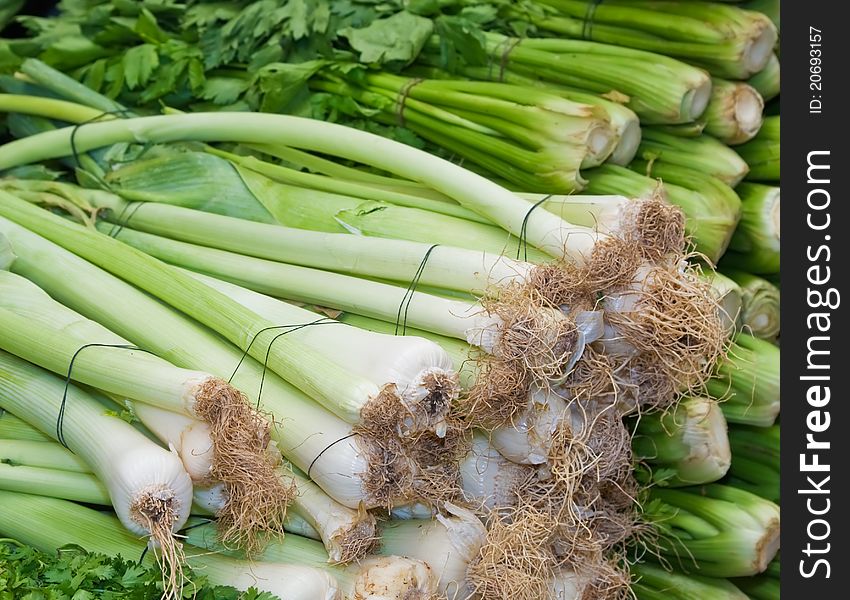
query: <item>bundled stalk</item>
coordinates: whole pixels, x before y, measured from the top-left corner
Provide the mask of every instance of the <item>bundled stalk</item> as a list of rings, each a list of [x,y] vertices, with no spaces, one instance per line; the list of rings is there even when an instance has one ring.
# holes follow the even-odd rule
[[[491,60],[500,65],[500,69],[493,69],[490,78],[498,78],[501,71],[522,75],[598,94],[606,94],[625,101],[625,105],[639,115],[642,123],[662,123],[666,124],[687,123],[700,117],[710,100],[711,80],[704,71],[659,54],[588,41],[544,38],[512,38],[484,31],[485,49]],[[425,49],[426,56],[433,54],[437,49],[433,41]]]
[[[586,192],[592,194],[618,194],[638,198],[650,196],[658,190],[659,184],[653,177],[659,177],[663,183],[663,192],[667,201],[681,209],[685,216],[685,230],[695,245],[695,250],[715,262],[722,256],[735,230],[741,211],[740,200],[731,188],[714,178],[690,169],[668,164],[650,164],[634,161],[630,170],[610,164],[588,171],[589,182]]]
[[[773,344],[745,333],[740,333],[736,337],[726,358],[718,364],[716,376],[708,381],[707,390],[712,397],[722,400],[720,405],[727,420],[731,423],[767,427],[773,424],[780,412],[780,350]]]
[[[737,587],[725,579],[701,576],[697,574],[685,574],[675,570],[670,570],[654,564],[643,562],[632,563],[630,568],[634,581],[630,587],[638,600],[689,600],[695,598],[707,600],[748,600],[748,595],[744,593]]]
[[[761,277],[733,269],[726,269],[724,273],[739,283],[743,300],[741,316],[741,322],[745,332],[762,339],[775,340],[780,333],[780,291],[779,287]]]
[[[223,481],[230,500],[220,513],[227,528],[228,540],[253,548],[262,542],[258,538],[260,533],[282,534],[281,522],[291,493],[274,471],[275,457],[267,451],[269,424],[246,408],[252,419],[240,418],[237,402],[246,402],[243,396],[209,374],[178,368],[155,356],[140,351],[126,340],[58,303],[26,279],[5,271],[0,273],[0,287],[4,292],[2,302],[2,326],[10,339],[2,341],[3,348],[59,374],[72,371],[68,377],[117,396],[136,400],[135,411],[149,428],[179,449],[185,466],[196,482]],[[181,413],[198,420],[191,420],[174,413]],[[202,431],[203,439],[197,440],[197,431]],[[57,435],[61,435],[61,428],[57,425]],[[252,473],[245,474],[247,465]]]
[[[717,481],[727,474],[732,458],[726,427],[726,421],[720,408],[715,401],[708,398],[690,397],[682,400],[670,410],[641,416],[632,441],[632,446],[636,459],[647,462],[654,482],[676,486],[705,484]]]
[[[49,442],[51,438],[7,411],[0,409],[0,439],[41,442]]]
[[[5,438],[0,433],[0,462],[12,465],[23,465],[32,467],[47,468],[77,473],[86,473],[92,469],[78,456],[63,446],[52,441],[46,436],[43,441],[9,438]],[[39,432],[34,427],[33,432]]]
[[[72,384],[65,388],[61,379],[6,352],[0,352],[0,400],[4,409],[13,410],[45,433],[50,433],[83,459],[99,477],[122,524],[135,535],[149,536],[163,569],[165,592],[170,594],[181,585],[183,550],[174,535],[187,521],[192,501],[192,483],[177,456],[159,447],[119,418],[104,414],[103,406],[92,396]],[[37,494],[40,468],[4,467],[15,471],[11,478],[18,490],[25,491],[32,485]],[[82,474],[69,472],[62,475],[68,488],[75,489]],[[93,501],[93,497],[78,497],[84,501]],[[36,336],[31,328],[28,337],[32,339]]]
[[[600,5],[590,0],[542,0],[541,3],[554,9],[556,14],[538,16],[533,12],[518,11],[516,16],[527,18],[540,29],[563,36],[640,49],[674,57],[705,68],[716,76],[745,79],[763,68],[778,38],[777,27],[763,14],[713,2],[696,2],[613,0]]]
[[[208,331],[145,294],[57,246],[11,223],[0,221],[4,232],[13,241],[20,256],[13,265],[15,271],[36,281],[57,299],[113,327],[132,341],[188,367],[207,367],[223,377],[232,377],[235,383],[249,392],[251,401],[290,426],[274,426],[268,432],[283,454],[341,504],[356,509],[364,502],[367,506],[385,505],[398,495],[405,495],[413,484],[410,461],[401,455],[395,460],[393,473],[388,474],[381,461],[397,455],[364,436],[352,437],[351,428],[256,362]],[[209,446],[207,442],[196,454],[203,455]],[[267,495],[262,501],[275,500],[275,495]],[[363,543],[356,542],[354,548],[363,548]],[[279,474],[274,470],[275,481],[279,481]],[[171,415],[170,423],[179,415]]]
[[[620,103],[608,99],[602,96],[551,82],[545,82],[532,76],[527,76],[511,71],[505,70],[498,81],[526,88],[535,88],[571,101],[594,106],[604,111],[616,137],[616,145],[606,162],[619,165],[627,165],[636,154],[641,138],[641,130],[640,121],[635,112]],[[430,76],[445,78],[456,77],[460,75],[475,80],[486,81],[492,78],[493,72],[491,67],[461,64],[455,66],[453,72],[449,73],[433,67],[415,67],[409,70],[411,74],[426,73]],[[422,62],[432,62],[439,64],[434,57],[422,57]]]
[[[740,223],[729,243],[729,251],[723,256],[722,265],[748,272],[763,275],[779,274],[780,263],[780,188],[766,185],[744,182],[738,186],[737,191],[740,196],[742,209]]]
[[[730,428],[729,439],[733,454],[728,480],[728,484],[748,491],[778,504],[780,500],[780,429],[778,424],[765,428],[742,426],[734,426]]]
[[[143,554],[144,544],[137,536],[123,529],[116,518],[65,500],[3,491],[0,495],[0,531],[5,537],[14,539],[53,554],[62,547],[71,544],[83,547],[90,551],[137,561],[146,566],[152,565],[153,557],[150,553]],[[278,563],[250,562],[231,558],[184,545],[186,564],[202,572],[212,584],[231,586],[244,591],[253,588],[294,600],[335,599],[339,591],[336,581],[330,573],[300,562]],[[181,586],[166,591],[165,600],[175,600],[180,597]]]
[[[712,484],[696,488],[672,489],[653,488],[649,493],[650,503],[645,508],[658,532],[655,548],[648,549],[673,562],[682,571],[712,577],[743,577],[763,572],[779,549],[779,530],[780,526],[779,507],[772,503],[748,492],[720,484]]]
[[[780,62],[777,55],[773,54],[764,68],[747,80],[747,84],[756,90],[762,98],[764,102],[768,102],[779,96],[780,92]]]
[[[646,127],[643,131],[643,137],[639,151],[641,159],[655,163],[666,163],[694,169],[716,178],[732,187],[736,186],[747,174],[749,167],[735,152],[724,144],[709,136],[688,137],[678,136],[665,132],[662,128]],[[711,133],[707,127],[706,132]]]
[[[402,125],[446,152],[476,164],[530,191],[555,191],[566,193],[580,189],[584,182],[578,170],[600,164],[610,156],[616,143],[616,136],[603,109],[569,100],[539,89],[494,82],[408,78],[382,73],[347,79],[328,73],[310,81],[310,89],[352,99],[379,112],[371,118],[385,123]]]
[[[764,99],[755,88],[745,83],[721,80],[713,79],[711,100],[701,119],[705,121],[705,133],[709,134],[730,145],[740,145],[753,139],[759,132],[763,122]]]
[[[747,163],[751,167],[747,177],[747,181],[772,182],[780,182],[780,116],[765,117],[764,122],[758,134],[750,141],[736,148],[737,152]]]

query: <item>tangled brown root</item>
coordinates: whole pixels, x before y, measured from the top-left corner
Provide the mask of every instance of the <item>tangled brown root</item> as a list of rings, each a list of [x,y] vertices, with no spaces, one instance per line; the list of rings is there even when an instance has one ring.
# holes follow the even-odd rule
[[[224,484],[227,497],[226,505],[217,513],[219,533],[222,542],[236,546],[250,555],[259,550],[267,539],[282,536],[286,509],[296,492],[294,484],[280,477],[276,467],[281,457],[268,451],[270,439],[270,423],[248,404],[244,395],[223,380],[211,378],[200,385],[195,394],[195,411],[198,417],[208,424],[213,445],[213,455],[210,479]]]
[[[658,261],[670,254],[680,254],[686,246],[685,217],[680,208],[665,201],[658,190],[652,197],[633,201],[624,206],[622,214],[622,237],[636,244],[645,260]]]
[[[162,572],[163,600],[177,600],[182,597],[181,591],[185,582],[183,567],[185,559],[182,545],[174,535],[173,528],[176,521],[179,507],[175,505],[178,501],[173,491],[162,485],[156,485],[140,491],[134,499],[129,509],[131,519],[149,532],[155,555]]]
[[[552,550],[553,530],[550,515],[529,508],[525,508],[504,519],[495,518],[489,523],[487,540],[467,569],[467,577],[475,597],[499,600],[537,600],[550,597],[551,583],[558,561]]]
[[[404,450],[399,440],[375,440],[366,435],[360,435],[360,445],[366,457],[369,466],[366,472],[359,474],[363,482],[364,490],[368,497],[370,506],[382,507],[389,511],[396,505],[415,499],[415,479],[417,475],[417,466]]]
[[[568,391],[568,395],[580,403],[587,403],[591,401],[601,406],[615,402],[617,391],[616,366],[613,358],[593,346],[588,346],[570,374],[564,381],[564,388]]]
[[[643,412],[650,410],[665,410],[674,405],[677,399],[677,388],[676,383],[670,376],[669,372],[652,357],[645,354],[640,354],[624,361],[616,370],[614,374],[617,389],[621,399],[620,405],[624,414],[634,411]]]
[[[472,426],[490,430],[496,427],[509,423],[527,407],[529,391],[532,379],[530,375],[521,364],[495,357],[484,357],[480,360],[478,378],[463,400],[462,412],[468,423]]]
[[[359,513],[359,518],[353,526],[344,530],[335,532],[331,537],[335,552],[331,557],[334,564],[343,564],[362,559],[378,547],[380,539],[377,534],[374,518],[369,518],[364,507],[360,506]]]
[[[424,432],[405,449],[416,466],[416,477],[414,481],[415,500],[430,506],[439,506],[449,502],[460,505],[463,495],[461,484],[460,461],[468,454],[470,446],[470,435],[458,421],[452,419],[444,437],[440,437],[431,432]]]
[[[727,336],[719,316],[717,302],[712,295],[709,283],[696,275],[695,267],[681,268],[679,264],[647,266],[643,281],[622,292],[625,296],[634,298],[633,307],[616,311],[615,302],[606,299],[606,306],[613,309],[606,311],[607,322],[617,331],[640,353],[652,358],[668,376],[683,391],[698,392],[711,376],[715,364],[726,352]]]

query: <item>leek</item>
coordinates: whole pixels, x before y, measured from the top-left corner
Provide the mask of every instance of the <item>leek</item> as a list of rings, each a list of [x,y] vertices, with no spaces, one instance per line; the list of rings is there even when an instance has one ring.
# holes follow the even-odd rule
[[[780,351],[775,345],[745,333],[739,333],[729,350],[727,357],[718,364],[716,376],[707,382],[707,391],[711,396],[720,400],[724,415],[729,422],[733,423],[766,427],[772,425],[779,414],[780,408]]]
[[[780,596],[780,553],[777,554],[764,573],[752,577],[732,579],[732,583],[745,593],[752,600],[779,600]]]
[[[103,406],[95,398],[73,385],[64,386],[62,379],[5,352],[0,352],[0,398],[3,408],[13,410],[45,433],[50,432],[88,463],[108,491],[111,503],[124,526],[137,535],[150,535],[152,540],[163,548],[163,565],[169,569],[179,570],[179,544],[171,535],[186,523],[192,503],[192,483],[177,455],[156,445],[121,419],[104,414]],[[78,479],[86,475],[72,472],[60,472],[51,478]],[[13,469],[22,469],[36,475],[43,470],[36,467],[7,467]],[[36,337],[35,324],[30,322],[31,327],[26,335],[31,340]],[[104,361],[103,367],[117,377],[117,370]],[[18,470],[20,481],[23,486],[24,474]],[[72,481],[67,484],[74,490],[76,484]],[[37,484],[37,478],[30,483]]]
[[[252,143],[283,144],[359,161],[429,185],[516,235],[523,235],[529,243],[557,258],[563,257],[566,246],[571,258],[581,261],[599,237],[592,232],[572,226],[545,211],[528,212],[532,205],[496,184],[442,159],[397,142],[339,125],[291,116],[247,113],[196,113],[113,120],[88,124],[81,128],[70,127],[43,133],[9,143],[0,148],[0,168],[4,169],[72,154],[71,137],[73,133],[77,153],[122,142],[225,141]],[[0,96],[0,110],[29,113],[32,98]],[[77,118],[63,105],[50,104],[55,107],[48,116],[80,122],[94,116],[87,112],[85,118]],[[37,99],[41,102],[60,102]]]
[[[744,331],[762,339],[773,340],[778,337],[780,330],[780,288],[763,278],[745,272],[726,268],[725,273],[739,284],[743,295],[743,301],[741,319]]]
[[[729,251],[722,257],[722,268],[729,267],[761,275],[779,274],[780,264],[780,188],[759,184],[745,182],[738,186],[737,191],[741,198],[742,212],[740,223],[729,244]]]
[[[234,383],[251,395],[250,400],[291,425],[286,427],[273,427],[270,432],[283,454],[304,471],[312,469],[312,478],[337,500],[353,509],[370,497],[364,482],[370,469],[371,444],[360,437],[352,439],[349,427],[273,374],[265,372],[262,366],[216,336],[138,290],[54,244],[0,218],[0,228],[22,256],[13,263],[14,271],[35,281],[54,297],[105,324],[134,342],[188,367],[209,367],[222,377],[233,377]],[[384,490],[384,475],[372,477],[378,490]],[[386,491],[380,491],[381,499],[369,502],[385,503]],[[264,381],[262,397],[258,395],[260,381]]]
[[[3,535],[51,553],[64,546],[71,544],[83,547],[92,552],[121,556],[128,560],[138,561],[145,545],[122,528],[114,517],[64,500],[3,491],[0,496],[0,531]],[[213,584],[231,586],[241,590],[256,588],[290,600],[336,600],[338,591],[334,577],[323,571],[304,565],[250,562],[229,558],[185,545],[186,562],[192,568],[201,570]],[[143,557],[142,564],[149,566],[154,558],[150,552]],[[165,599],[175,600],[180,596],[166,594]]]
[[[701,118],[706,122],[705,133],[709,134],[730,145],[740,145],[752,139],[758,134],[763,122],[762,115],[764,107],[764,100],[755,88],[742,82],[734,82],[714,79],[713,84],[711,101]]]
[[[37,441],[47,442],[51,441],[50,437],[12,414],[4,409],[0,408],[0,439],[10,440]]]
[[[742,577],[756,574],[765,570],[779,548],[780,519],[778,506],[748,492],[720,484],[712,484],[705,486],[681,490],[653,488],[648,496],[652,499],[646,508],[659,531],[657,549],[663,556],[675,561],[683,571],[711,577]]]
[[[636,458],[650,463],[655,476],[666,484],[679,486],[710,483],[721,479],[728,471],[732,458],[726,428],[726,421],[720,408],[713,400],[707,398],[691,397],[680,400],[671,410],[641,416],[631,444]]]
[[[733,280],[717,271],[713,271],[707,277],[711,283],[713,293],[718,304],[718,310],[720,318],[724,325],[724,329],[730,336],[738,330],[743,308],[743,291],[739,285]]]
[[[730,148],[710,136],[686,137],[671,135],[658,128],[646,127],[643,131],[643,138],[639,151],[641,158],[648,161],[673,164],[694,169],[716,178],[733,187],[741,181],[749,170],[748,165]]]
[[[777,27],[764,15],[735,7],[706,2],[693,2],[616,0],[594,5],[593,0],[542,0],[542,4],[552,7],[557,13],[536,18],[536,14],[519,11],[516,16],[528,18],[541,29],[564,36],[635,48],[672,56],[707,69],[716,75],[738,79],[747,77],[762,68],[778,38]]]
[[[762,127],[754,138],[748,142],[735,149],[751,168],[747,177],[748,181],[773,182],[780,182],[780,116],[765,117]]]
[[[0,462],[0,490],[52,497],[61,499],[105,506],[112,505],[109,491],[97,477],[90,473],[75,472],[23,465],[11,466]],[[134,532],[140,525],[134,522]],[[182,521],[177,527],[182,526]]]
[[[469,452],[461,462],[461,486],[467,500],[488,510],[498,510],[516,506],[522,497],[521,493],[524,486],[536,477],[534,468],[518,464],[505,458],[491,443],[483,432],[475,432]]]

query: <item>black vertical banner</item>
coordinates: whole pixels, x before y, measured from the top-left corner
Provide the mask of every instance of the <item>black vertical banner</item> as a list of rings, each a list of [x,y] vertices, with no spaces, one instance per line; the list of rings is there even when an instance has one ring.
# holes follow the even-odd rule
[[[781,191],[783,202],[782,283],[782,408],[781,417],[782,461],[781,588],[786,600],[848,598],[845,576],[850,568],[850,539],[845,514],[850,503],[850,400],[843,376],[850,374],[850,349],[846,348],[847,328],[844,305],[850,259],[850,217],[847,210],[850,175],[850,158],[845,138],[849,129],[846,117],[845,81],[850,75],[850,34],[846,27],[846,2],[786,0],[782,4],[781,57],[782,94]]]

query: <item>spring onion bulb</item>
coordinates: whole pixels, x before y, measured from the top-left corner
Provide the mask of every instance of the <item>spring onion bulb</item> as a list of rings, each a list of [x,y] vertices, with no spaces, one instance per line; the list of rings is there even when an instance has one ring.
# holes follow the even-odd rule
[[[682,169],[675,165],[653,165],[650,173],[646,172],[647,163],[642,163],[642,168],[628,169],[614,165],[604,165],[588,172],[589,183],[585,193],[603,195],[615,194],[635,198],[646,198],[658,193],[659,185],[657,177],[662,180],[664,199],[681,209],[685,216],[685,230],[695,243],[696,251],[706,255],[709,260],[716,262],[722,255],[734,231],[740,215],[740,201],[733,190],[718,180],[688,169],[688,178],[680,177],[674,181],[668,176],[677,173],[682,176]]]
[[[705,277],[710,281],[712,292],[718,304],[718,314],[729,337],[737,331],[742,318],[743,306],[743,291],[737,282],[717,271],[711,271]]]
[[[158,446],[121,419],[103,413],[103,405],[87,393],[73,385],[67,386],[67,397],[62,379],[10,354],[0,351],[0,400],[4,409],[12,410],[45,433],[54,433],[65,442],[70,450],[86,461],[108,491],[111,503],[123,525],[134,534],[150,536],[153,543],[161,550],[162,564],[172,583],[179,576],[181,559],[180,545],[172,535],[179,530],[188,518],[192,502],[192,483],[177,455]],[[60,472],[60,477],[71,478],[85,476],[79,473]],[[67,399],[60,424],[58,420],[63,399]],[[26,335],[32,340],[35,336],[33,326]]]
[[[734,426],[730,428],[729,437],[732,453],[732,462],[729,472],[728,484],[750,492],[778,504],[780,500],[780,429],[778,424],[767,428],[742,426]]]
[[[479,519],[472,512],[450,504],[445,507],[449,516],[438,515],[434,520],[409,520],[385,522],[381,528],[381,546],[379,552],[384,555],[394,555],[405,556],[421,560],[431,567],[438,582],[438,591],[450,597],[467,598],[474,589],[469,579],[468,569],[471,563],[478,555],[487,538],[487,531]]]
[[[113,120],[89,124],[84,128],[71,127],[47,132],[12,142],[0,148],[0,168],[6,169],[16,166],[72,154],[71,141],[72,133],[77,153],[122,142],[167,143],[177,141],[205,141],[283,144],[359,161],[429,185],[516,235],[523,234],[529,243],[557,258],[563,258],[566,248],[570,259],[581,261],[599,238],[594,232],[573,226],[544,211],[534,211],[529,215],[530,204],[502,187],[445,160],[400,143],[358,130],[305,118],[257,113],[233,113],[220,112],[170,115]],[[27,113],[28,97],[2,97],[0,101],[0,110]],[[80,123],[88,119],[74,118],[61,107],[48,116]]]
[[[19,464],[34,467],[48,468],[63,471],[85,473],[90,471],[90,467],[78,456],[62,446],[50,441],[42,441],[11,439],[7,439],[0,436],[0,462],[15,465]]]
[[[0,229],[14,245],[20,255],[13,265],[14,273],[28,277],[65,305],[94,318],[122,336],[184,367],[211,369],[218,377],[232,378],[235,386],[247,393],[251,402],[288,425],[272,427],[269,433],[284,456],[305,472],[310,471],[312,479],[336,500],[351,508],[357,508],[362,501],[371,507],[385,505],[398,494],[398,480],[388,477],[384,470],[373,458],[385,454],[364,436],[353,436],[349,425],[337,418],[257,362],[209,331],[132,286],[51,242],[1,218]],[[395,467],[404,481],[400,458]],[[251,473],[261,473],[261,469],[252,469]]]
[[[759,131],[758,135],[748,142],[736,148],[737,153],[750,165],[750,171],[747,177],[747,181],[774,182],[780,182],[780,117],[778,115],[765,117],[762,127]]]
[[[762,125],[762,114],[764,107],[764,100],[755,88],[743,82],[715,79],[713,80],[711,101],[701,118],[706,122],[705,132],[717,138],[725,144],[734,145],[739,145],[752,139],[756,136]]]
[[[615,89],[627,99],[626,106],[639,115],[643,123],[682,123],[695,120],[702,114],[710,96],[711,80],[704,71],[681,62],[658,54],[587,41],[547,38],[524,38],[520,40],[489,32],[485,34],[487,53],[511,71],[594,93],[605,94]]]
[[[747,84],[756,90],[766,103],[780,95],[780,62],[777,54],[772,54],[766,66],[760,71],[747,80]]]
[[[592,0],[543,0],[542,4],[552,7],[556,12],[552,15],[517,11],[516,17],[528,18],[541,29],[569,37],[640,49],[674,57],[705,68],[717,75],[739,79],[748,77],[762,68],[778,38],[777,29],[765,15],[731,6],[705,2],[608,1],[603,6],[593,5]]]
[[[732,459],[728,437],[726,421],[720,408],[715,401],[708,398],[690,397],[680,400],[672,410],[644,415],[640,418],[636,432],[632,440],[632,447],[636,457],[651,464],[653,468],[672,470],[672,477],[664,482],[677,486],[710,483],[721,479],[728,470]]]
[[[757,274],[766,275],[778,273],[780,266],[780,187],[744,182],[736,190],[741,199],[742,213],[740,222],[729,244],[729,251],[723,256],[722,265]]]
[[[71,544],[83,547],[89,551],[110,555],[119,555],[127,560],[138,561],[145,546],[135,535],[125,531],[114,517],[66,500],[0,491],[0,533],[51,554],[64,546]],[[291,600],[340,600],[339,590],[333,576],[322,570],[298,564],[251,562],[235,559],[185,545],[186,564],[202,573],[212,584],[231,586],[244,591],[254,588]],[[179,581],[163,596],[164,600],[178,600],[183,581]],[[149,552],[142,560],[142,564],[149,566],[154,558]]]
[[[288,535],[283,539],[269,544],[257,558],[262,561],[277,563],[291,563],[325,571],[334,578],[345,598],[361,600],[426,600],[432,598],[436,591],[436,582],[432,570],[426,563],[412,558],[397,556],[370,556],[349,565],[336,565],[321,544],[313,540],[295,535]],[[221,545],[214,524],[207,524],[187,531],[187,542],[195,546],[230,556],[238,557],[237,553]]]
[[[697,573],[686,575],[680,572],[667,569],[647,562],[642,561],[633,563],[630,568],[635,580],[632,586],[632,590],[638,600],[690,600],[696,598],[703,600],[748,600],[748,596],[726,580],[717,578],[703,577]]]
[[[742,305],[741,320],[744,331],[762,339],[773,340],[780,334],[780,288],[763,278],[745,272],[727,268],[726,274],[738,283],[742,292]]]
[[[716,377],[708,381],[707,390],[711,396],[720,400],[720,405],[728,422],[733,423],[766,427],[772,425],[780,413],[780,349],[773,344],[741,332],[735,339],[726,358],[718,364]]]
[[[655,127],[645,127],[639,153],[644,160],[672,164],[695,169],[714,177],[733,187],[739,183],[749,171],[747,163],[728,146],[709,135],[694,137],[685,137],[673,135]]]
[[[779,548],[780,519],[778,506],[746,491],[719,484],[712,484],[695,488],[677,489],[652,488],[649,497],[660,502],[652,508],[658,512],[658,519],[654,524],[659,530],[658,549],[667,559],[679,560],[683,569],[711,577],[739,577],[757,574],[765,570]]]

